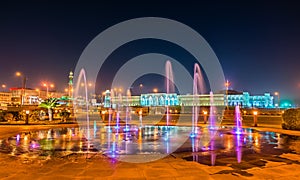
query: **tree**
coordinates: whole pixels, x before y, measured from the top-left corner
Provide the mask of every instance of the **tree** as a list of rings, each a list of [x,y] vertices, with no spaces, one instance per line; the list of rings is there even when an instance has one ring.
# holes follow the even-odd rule
[[[49,121],[52,121],[53,117],[52,111],[53,109],[54,108],[59,106],[58,101],[60,100],[56,98],[50,98],[45,100],[38,106],[40,107],[48,109],[49,119]]]

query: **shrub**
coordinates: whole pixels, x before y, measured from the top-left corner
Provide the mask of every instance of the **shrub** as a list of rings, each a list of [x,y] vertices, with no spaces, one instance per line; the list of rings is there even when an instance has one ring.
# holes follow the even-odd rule
[[[287,110],[286,110],[282,116],[283,121],[282,126],[283,129],[294,130],[300,130],[300,109],[289,109]]]

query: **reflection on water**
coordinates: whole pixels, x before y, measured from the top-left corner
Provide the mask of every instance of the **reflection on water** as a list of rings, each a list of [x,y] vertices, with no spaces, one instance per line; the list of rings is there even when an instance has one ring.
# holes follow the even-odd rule
[[[234,130],[227,128],[223,128],[218,131],[216,135],[210,140],[209,146],[203,147],[199,147],[198,139],[192,139],[187,143],[191,143],[192,147],[192,155],[184,156],[183,158],[190,161],[195,161],[204,164],[211,165],[226,165],[226,163],[221,160],[216,164],[216,160],[221,159],[227,160],[227,164],[234,163],[231,159],[235,158],[235,162],[238,163],[244,162],[248,160],[250,156],[253,157],[252,155],[256,156],[258,159],[262,156],[266,156],[279,155],[283,153],[296,153],[300,154],[300,137],[287,135],[271,132],[261,132],[255,131],[249,128],[247,129],[243,129],[241,133],[234,133]]]
[[[131,131],[125,131],[121,126],[118,128],[94,125],[94,128],[90,128],[88,133],[86,129],[80,128],[65,128],[35,131],[36,132],[24,132],[8,138],[0,140],[0,152],[15,156],[37,157],[58,155],[62,156],[74,153],[92,153],[96,152],[104,154],[112,158],[121,158],[127,155],[167,155],[173,152],[185,159],[211,165],[218,165],[218,158],[225,157],[231,157],[235,159],[237,163],[244,161],[246,156],[250,154],[264,154],[264,153],[277,155],[286,152],[291,152],[300,153],[300,138],[296,136],[289,136],[271,132],[258,132],[251,129],[243,129],[242,133],[235,134],[233,129],[229,128],[222,128],[218,130],[199,129],[199,131],[205,135],[198,138],[188,138],[191,131],[191,127],[143,126],[145,127],[134,126],[130,127]],[[206,136],[211,136],[209,143],[203,143],[203,141],[207,141]],[[85,137],[90,133],[89,140]],[[178,143],[184,140],[184,144]]]

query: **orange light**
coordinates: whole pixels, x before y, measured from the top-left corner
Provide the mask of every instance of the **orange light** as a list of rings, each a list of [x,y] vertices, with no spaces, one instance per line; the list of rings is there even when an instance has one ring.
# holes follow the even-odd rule
[[[1,85],[2,88],[6,88],[6,85],[4,84]]]
[[[54,86],[54,84],[50,84],[50,87],[53,88]]]
[[[41,91],[37,88],[38,89],[34,89],[38,92]]]
[[[225,83],[225,87],[229,87],[230,86],[230,82],[227,80]]]
[[[203,111],[203,114],[206,115],[207,115],[207,111]]]
[[[157,93],[158,91],[157,87],[156,89],[155,87],[153,90],[154,93]]]
[[[16,72],[15,75],[17,76],[21,76],[22,75],[21,72]]]
[[[258,115],[258,112],[257,111],[253,111],[253,115],[256,115],[254,116]]]

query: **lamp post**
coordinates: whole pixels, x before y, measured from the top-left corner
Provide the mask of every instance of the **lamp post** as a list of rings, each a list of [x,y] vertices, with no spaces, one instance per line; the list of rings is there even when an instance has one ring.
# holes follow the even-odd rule
[[[50,87],[50,88],[54,88],[54,84],[50,84],[47,82],[48,83],[43,83],[43,86],[46,87],[46,95],[48,99],[49,97],[49,85]]]
[[[226,91],[226,107],[228,110],[228,91],[230,84],[231,83],[227,80],[225,83]]]
[[[29,115],[30,111],[28,110],[24,111],[26,112],[26,115],[25,124],[28,125],[29,119]]]
[[[142,93],[143,84],[141,84],[139,85],[140,93],[141,95]]]
[[[4,91],[5,91],[7,86],[5,85],[7,84],[2,84],[1,86],[3,90]]]
[[[208,123],[207,122],[207,113],[208,115],[207,111],[203,111],[204,117],[204,124]]]
[[[253,117],[254,123],[254,127],[257,127],[257,118],[258,112],[257,111],[253,111]]]
[[[274,95],[277,96],[278,104],[278,109],[280,112],[280,93],[278,92],[274,92]]]
[[[24,99],[25,93],[26,83],[27,79],[26,76],[24,76],[21,72],[17,72],[14,74],[18,77],[21,77],[22,79],[22,85],[21,89],[22,87],[20,98],[21,96],[20,100],[21,98],[21,105],[25,104],[24,103]]]

